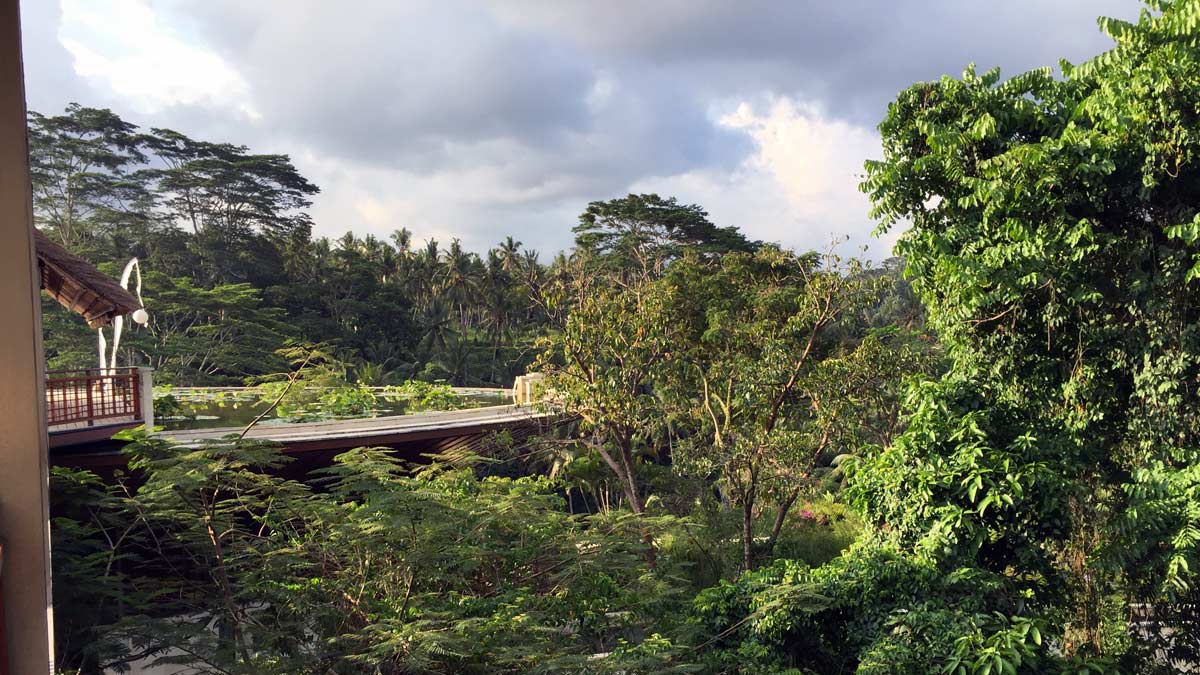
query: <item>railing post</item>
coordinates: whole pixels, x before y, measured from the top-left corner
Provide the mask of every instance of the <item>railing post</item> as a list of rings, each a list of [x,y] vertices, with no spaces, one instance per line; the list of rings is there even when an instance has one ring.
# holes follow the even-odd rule
[[[139,378],[140,394],[140,405],[142,417],[147,432],[153,431],[154,423],[154,401],[152,376],[153,370],[151,367],[141,366],[137,369]]]
[[[94,426],[93,384],[93,380],[90,374],[85,372],[84,377],[84,384],[86,392],[87,426]]]

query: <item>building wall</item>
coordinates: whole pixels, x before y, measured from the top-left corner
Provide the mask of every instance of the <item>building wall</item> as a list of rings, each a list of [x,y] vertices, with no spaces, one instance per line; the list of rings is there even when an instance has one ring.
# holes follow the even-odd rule
[[[39,287],[33,244],[18,0],[0,0],[0,303],[5,319],[0,324],[0,536],[3,540],[3,559],[0,571],[7,636],[9,672],[15,675],[30,675],[53,672],[53,663],[49,552],[47,446],[44,411],[44,364],[41,342]]]

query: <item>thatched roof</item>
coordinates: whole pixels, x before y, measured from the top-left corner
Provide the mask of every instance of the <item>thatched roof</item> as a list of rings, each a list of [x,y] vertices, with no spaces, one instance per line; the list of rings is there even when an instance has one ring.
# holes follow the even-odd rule
[[[131,313],[142,307],[134,296],[112,279],[102,273],[84,259],[71,253],[45,236],[42,232],[35,230],[36,249],[41,275],[41,288],[65,307],[83,316],[88,323],[93,328],[111,323],[114,317]]]

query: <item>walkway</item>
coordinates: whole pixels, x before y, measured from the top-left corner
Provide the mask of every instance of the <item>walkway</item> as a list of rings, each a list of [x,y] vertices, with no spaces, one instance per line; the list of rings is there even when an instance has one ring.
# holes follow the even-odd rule
[[[356,447],[381,446],[392,448],[398,456],[410,461],[421,461],[430,454],[455,453],[487,454],[493,432],[505,431],[515,444],[564,421],[562,415],[529,405],[501,405],[464,410],[292,424],[268,423],[258,425],[247,434],[247,438],[278,443],[284,453],[292,457],[288,471],[298,478],[313,469],[328,465],[337,454]],[[125,466],[127,459],[118,441],[96,447],[61,450],[51,455],[53,464],[107,471]],[[240,433],[241,427],[162,431],[154,434],[157,438],[170,439],[181,447],[193,448]]]
[[[454,411],[434,412],[382,417],[288,424],[272,423],[258,425],[247,434],[247,438],[277,442],[289,450],[357,447],[367,445],[389,445],[393,443],[478,435],[490,431],[517,426],[535,426],[539,420],[548,420],[554,414],[529,406],[504,405]],[[206,442],[242,432],[240,427],[207,429],[164,431],[154,435],[170,439],[186,447],[196,447]]]

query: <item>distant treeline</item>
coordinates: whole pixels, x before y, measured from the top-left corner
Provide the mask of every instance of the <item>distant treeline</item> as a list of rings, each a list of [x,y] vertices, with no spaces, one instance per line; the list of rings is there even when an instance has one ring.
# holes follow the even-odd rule
[[[124,337],[121,360],[157,367],[159,380],[183,384],[235,383],[287,367],[273,352],[289,341],[331,343],[355,370],[354,376],[378,384],[411,378],[443,379],[456,384],[506,384],[531,361],[531,336],[539,332],[544,319],[526,290],[547,272],[538,255],[510,237],[481,256],[463,249],[458,241],[414,243],[410,231],[401,228],[387,240],[348,234],[338,239],[314,238],[307,209],[318,188],[300,174],[287,156],[254,154],[247,147],[196,140],[167,129],[141,130],[110,111],[72,105],[60,116],[29,115],[36,224],[71,250],[115,274],[130,256],[140,257],[145,271],[143,294],[152,318],[150,325]],[[92,366],[95,340],[82,322],[47,302],[46,345],[50,369]]]
[[[141,129],[108,110],[71,105],[59,116],[30,113],[29,127],[36,224],[53,238],[115,276],[131,255],[141,258],[144,274],[142,292],[152,320],[145,328],[132,328],[121,341],[121,362],[155,366],[158,381],[184,385],[243,383],[288,368],[276,351],[291,343],[328,343],[349,366],[348,378],[374,385],[413,379],[443,380],[456,385],[508,385],[534,361],[536,340],[552,325],[539,290],[581,250],[600,251],[641,242],[637,223],[653,223],[684,244],[708,251],[751,250],[758,247],[733,228],[713,226],[702,209],[652,195],[638,195],[589,205],[576,226],[577,249],[543,265],[538,254],[510,236],[482,255],[465,250],[458,240],[415,242],[409,230],[399,229],[386,239],[349,233],[338,239],[314,238],[308,208],[318,188],[299,173],[287,155],[256,154],[244,146],[196,140],[166,128]],[[52,369],[88,367],[95,363],[95,337],[81,321],[47,300],[44,324],[48,366]],[[638,264],[627,256],[612,256],[626,265]]]

